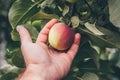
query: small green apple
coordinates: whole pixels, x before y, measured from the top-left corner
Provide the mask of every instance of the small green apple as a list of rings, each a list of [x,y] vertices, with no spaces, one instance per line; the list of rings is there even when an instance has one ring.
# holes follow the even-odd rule
[[[75,31],[75,30],[71,28],[67,25],[64,23],[57,23],[54,25],[53,26],[50,30],[48,40],[51,46],[56,49],[59,50],[65,50],[69,48],[70,48],[74,41]]]
[[[32,22],[32,24],[39,32],[41,28],[41,21],[40,20],[36,20]]]

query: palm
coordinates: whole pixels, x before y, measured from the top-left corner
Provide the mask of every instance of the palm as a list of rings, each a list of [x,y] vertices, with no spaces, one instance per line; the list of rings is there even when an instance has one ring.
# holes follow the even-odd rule
[[[60,52],[56,51],[50,47],[45,44],[39,44],[39,45],[35,43],[28,43],[30,44],[24,45],[22,47],[22,51],[24,54],[29,53],[25,59],[26,63],[26,67],[27,66],[30,64],[38,64],[38,67],[40,63],[41,65],[41,63],[45,65],[50,65],[52,66],[48,66],[48,70],[50,67],[50,71],[49,72],[57,76],[58,74],[59,72],[59,76],[60,74],[62,78],[64,74],[65,75],[67,74],[69,69],[70,69],[70,64],[71,66],[72,59],[68,54],[64,52]],[[57,71],[57,75],[56,74]],[[30,50],[32,51],[29,51]]]

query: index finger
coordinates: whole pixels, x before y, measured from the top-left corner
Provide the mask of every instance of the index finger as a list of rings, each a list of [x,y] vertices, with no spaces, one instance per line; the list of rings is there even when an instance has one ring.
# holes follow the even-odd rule
[[[36,41],[36,43],[46,43],[47,41],[49,32],[52,26],[57,23],[57,19],[53,19],[49,21],[40,32]]]

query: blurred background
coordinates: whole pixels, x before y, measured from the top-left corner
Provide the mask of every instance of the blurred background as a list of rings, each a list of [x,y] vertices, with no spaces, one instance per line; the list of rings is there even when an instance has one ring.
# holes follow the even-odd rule
[[[13,66],[9,65],[5,59],[4,55],[5,57],[5,49],[7,42],[8,44],[12,42],[11,38],[10,37],[10,33],[11,29],[8,18],[8,12],[11,5],[13,1],[16,1],[14,0],[0,0],[0,76],[5,72],[3,71],[7,72],[5,71],[9,69],[10,70],[14,68]]]

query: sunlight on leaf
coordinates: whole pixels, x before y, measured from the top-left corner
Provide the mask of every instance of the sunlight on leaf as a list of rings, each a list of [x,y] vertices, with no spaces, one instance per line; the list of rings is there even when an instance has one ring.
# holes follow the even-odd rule
[[[86,22],[85,25],[85,27],[95,34],[98,35],[104,35],[104,33],[103,33],[99,30],[96,28],[95,24],[91,24],[88,22]]]
[[[86,73],[82,76],[82,78],[84,80],[99,80],[99,77],[94,73],[88,72]]]
[[[111,23],[113,23],[116,27],[120,28],[120,0],[108,0],[109,5],[109,9],[110,19]]]
[[[80,20],[78,16],[72,16],[71,19],[72,24],[73,28],[75,28],[79,26]]]
[[[64,16],[68,13],[70,9],[69,6],[65,5],[63,11],[62,15]]]
[[[43,10],[47,5],[47,7],[51,7],[52,4],[54,0],[44,0],[40,5],[40,6]]]

